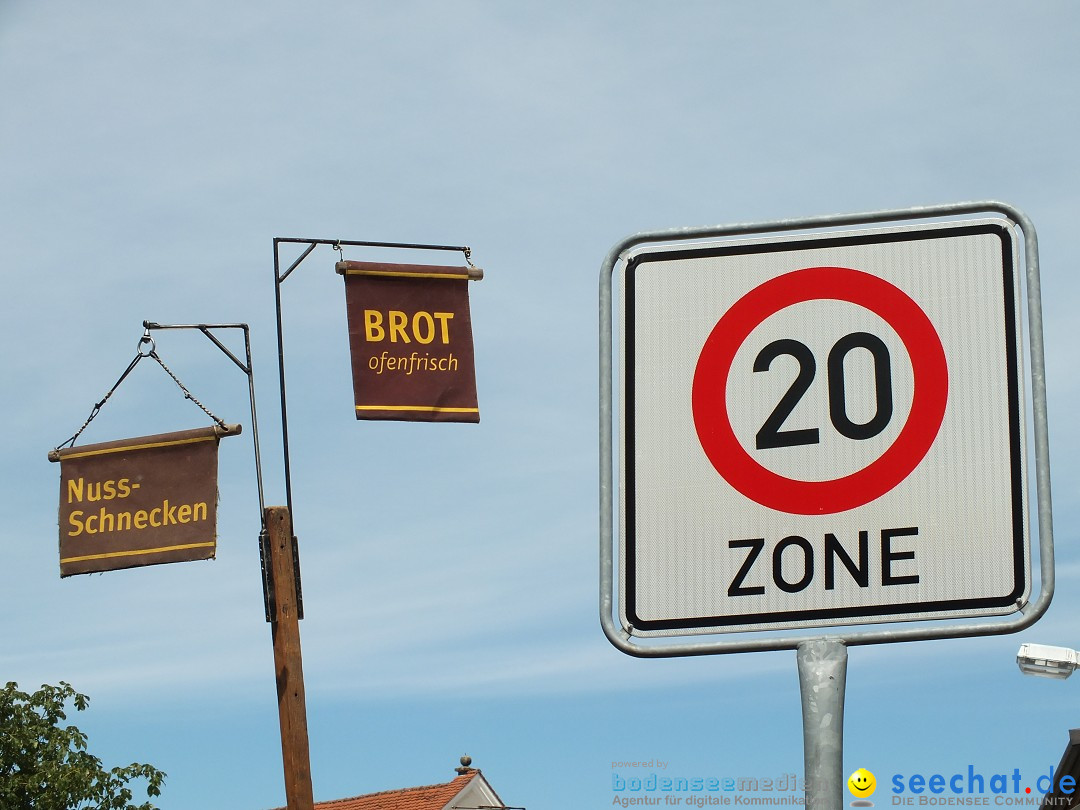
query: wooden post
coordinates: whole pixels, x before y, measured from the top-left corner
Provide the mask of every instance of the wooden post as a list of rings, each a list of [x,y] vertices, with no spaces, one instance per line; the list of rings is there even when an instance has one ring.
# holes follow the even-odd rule
[[[265,525],[268,537],[267,548],[270,559],[266,561],[271,587],[271,624],[276,675],[285,787],[288,810],[313,810],[313,796],[299,626],[295,557],[290,514],[286,507],[272,506],[265,509]]]

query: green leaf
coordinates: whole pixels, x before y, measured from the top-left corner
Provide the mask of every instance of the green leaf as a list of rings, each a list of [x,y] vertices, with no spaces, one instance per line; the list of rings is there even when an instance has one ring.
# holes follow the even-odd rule
[[[8,682],[0,694],[0,808],[33,808],[37,810],[158,810],[152,803],[132,804],[134,792],[128,783],[144,780],[147,797],[159,796],[167,774],[150,765],[138,763],[106,770],[100,759],[87,752],[88,737],[74,725],[59,725],[66,717],[65,707],[70,701],[77,711],[85,711],[90,698],[75,691],[71,684],[61,681],[57,686],[45,685],[32,694],[19,690],[16,682]]]

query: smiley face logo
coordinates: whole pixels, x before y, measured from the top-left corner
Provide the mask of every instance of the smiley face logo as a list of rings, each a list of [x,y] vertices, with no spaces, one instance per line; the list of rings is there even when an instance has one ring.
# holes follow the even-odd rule
[[[871,796],[874,792],[876,788],[876,780],[873,774],[864,768],[860,768],[851,774],[848,780],[848,787],[851,794],[857,798],[865,798]]]

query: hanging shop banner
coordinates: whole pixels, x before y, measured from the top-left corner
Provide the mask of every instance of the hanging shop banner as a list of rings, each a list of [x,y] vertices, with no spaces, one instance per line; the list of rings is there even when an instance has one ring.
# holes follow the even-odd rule
[[[479,268],[341,261],[336,264],[336,271],[344,276],[350,340],[356,419],[438,422],[479,422],[471,322],[467,282],[483,278]]]
[[[217,450],[220,437],[240,434],[241,425],[216,426],[55,450],[48,455],[51,461],[60,461],[59,545],[61,577],[149,565],[215,558],[216,548]]]

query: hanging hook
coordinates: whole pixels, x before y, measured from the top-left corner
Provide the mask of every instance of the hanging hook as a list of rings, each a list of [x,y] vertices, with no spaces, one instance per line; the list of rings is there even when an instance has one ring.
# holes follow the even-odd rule
[[[470,267],[476,267],[471,260],[471,248],[465,245],[462,249],[465,259],[467,263]]]
[[[332,248],[340,254],[340,260],[344,261],[344,254],[340,238],[332,244]]]
[[[144,325],[144,332],[139,341],[137,348],[137,352],[140,356],[145,357],[153,355],[157,349],[148,327]],[[148,345],[149,349],[144,352],[144,346]]]

